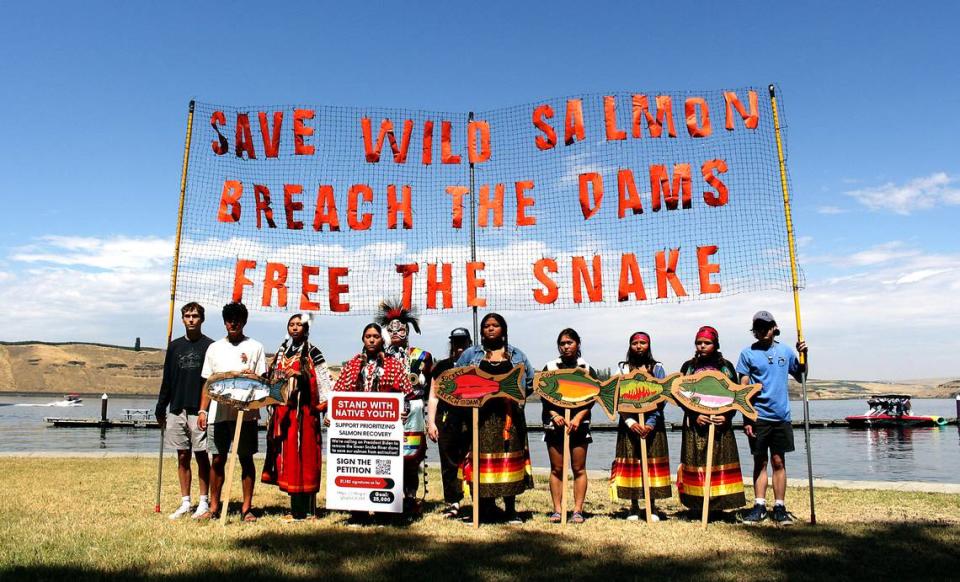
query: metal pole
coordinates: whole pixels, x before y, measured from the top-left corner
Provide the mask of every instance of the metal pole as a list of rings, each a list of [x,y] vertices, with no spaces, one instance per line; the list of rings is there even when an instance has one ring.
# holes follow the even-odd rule
[[[174,318],[174,312],[177,284],[179,256],[183,214],[192,131],[192,126],[195,106],[195,102],[191,99],[189,107],[182,170],[176,235],[171,280],[171,286],[168,317],[167,340],[168,347],[172,337]],[[155,512],[160,513],[160,506],[163,460],[163,440],[165,436],[165,424],[160,430],[161,442],[158,463],[158,477],[155,504]]]
[[[791,268],[792,286],[798,342],[803,342],[803,336],[799,297],[798,269],[797,265],[794,234],[788,187],[784,154],[774,85],[770,84],[769,88],[776,140],[788,242],[788,246]],[[809,404],[806,383],[808,372],[805,366],[801,381],[803,405],[804,435],[808,472],[808,482],[810,501],[810,524],[815,525],[816,519],[811,447],[810,445]],[[806,358],[802,352],[799,356],[800,363],[806,365]]]
[[[469,189],[470,211],[470,228],[471,250],[471,262],[476,262],[476,212],[475,189],[475,165],[471,162],[469,165]],[[479,343],[479,333],[478,310],[476,306],[472,306],[473,333],[473,341]],[[468,122],[472,122],[475,114],[471,111],[468,116]]]

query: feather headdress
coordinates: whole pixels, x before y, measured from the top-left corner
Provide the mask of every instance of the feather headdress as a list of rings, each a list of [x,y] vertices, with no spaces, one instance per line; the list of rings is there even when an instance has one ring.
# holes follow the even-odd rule
[[[413,328],[419,335],[421,332],[419,326],[419,319],[416,312],[416,308],[412,306],[410,310],[403,308],[403,303],[401,299],[385,299],[380,302],[379,311],[374,321],[384,327],[391,321],[397,320]]]

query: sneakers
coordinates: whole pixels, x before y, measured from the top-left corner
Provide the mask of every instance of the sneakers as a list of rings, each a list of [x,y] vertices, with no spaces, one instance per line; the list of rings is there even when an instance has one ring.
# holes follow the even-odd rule
[[[190,513],[191,509],[191,505],[187,502],[188,503],[183,503],[178,507],[179,508],[167,517],[171,520],[176,520]]]
[[[755,504],[753,508],[747,513],[741,516],[740,521],[746,524],[758,524],[767,519],[768,513],[765,505]]]
[[[191,517],[193,519],[200,519],[205,513],[209,512],[209,504],[201,502]]]
[[[775,523],[782,526],[790,526],[794,524],[794,516],[786,510],[785,505],[775,505],[772,512],[772,518]]]

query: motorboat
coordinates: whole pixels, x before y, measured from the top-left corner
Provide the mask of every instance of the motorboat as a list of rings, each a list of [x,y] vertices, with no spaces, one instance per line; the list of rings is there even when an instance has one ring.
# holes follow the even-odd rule
[[[911,396],[902,394],[887,394],[873,396],[866,401],[869,407],[867,414],[847,416],[846,420],[851,428],[921,427],[945,426],[947,422],[945,418],[940,416],[919,416],[911,414]]]

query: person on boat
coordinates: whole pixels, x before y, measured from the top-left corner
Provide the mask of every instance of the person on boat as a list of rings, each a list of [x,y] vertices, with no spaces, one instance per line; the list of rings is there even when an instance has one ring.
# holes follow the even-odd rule
[[[222,317],[226,331],[226,337],[212,343],[206,352],[201,375],[206,380],[215,374],[229,372],[245,372],[263,376],[267,372],[263,344],[246,336],[243,331],[248,319],[248,310],[241,302],[233,302],[223,306]],[[220,499],[225,473],[225,466],[233,440],[238,414],[238,410],[230,406],[221,406],[204,391],[202,395],[197,425],[207,432],[208,449],[212,456],[210,483],[210,510],[200,517],[205,519],[217,516],[220,510]],[[252,510],[255,481],[255,468],[253,456],[258,450],[258,431],[259,411],[251,411],[244,414],[236,449],[241,468],[242,498],[241,514],[244,522],[253,522],[257,519]]]
[[[615,454],[610,477],[612,493],[620,499],[632,501],[627,520],[640,520],[640,501],[644,496],[643,482],[645,478],[642,466],[640,439],[645,439],[647,443],[650,501],[652,510],[651,521],[660,521],[655,509],[655,500],[671,498],[672,490],[670,480],[669,455],[663,411],[665,404],[661,403],[656,411],[646,414],[642,423],[637,414],[620,414]],[[664,378],[666,374],[663,365],[653,357],[650,334],[640,331],[631,334],[625,360],[619,363],[618,370],[621,375],[640,370],[656,378]]]
[[[262,483],[274,485],[290,495],[291,512],[287,519],[300,520],[315,516],[317,494],[321,485],[322,445],[320,414],[327,406],[327,395],[332,387],[332,381],[323,356],[319,348],[309,342],[310,321],[301,314],[296,314],[288,319],[286,337],[277,351],[268,376],[275,381],[293,381],[285,403],[273,405],[267,428],[267,452],[261,476]]]
[[[407,414],[404,429],[404,503],[407,509],[418,515],[421,511],[420,504],[416,497],[418,491],[420,468],[426,454],[424,399],[426,391],[430,385],[433,366],[433,358],[430,352],[409,345],[409,335],[411,328],[420,334],[419,321],[413,309],[405,309],[399,301],[395,303],[382,301],[376,323],[382,325],[387,337],[385,351],[387,355],[396,359],[403,365],[411,385],[405,404]]]
[[[459,327],[452,330],[449,336],[449,354],[447,358],[440,360],[434,365],[429,396],[426,427],[428,437],[438,444],[444,500],[447,505],[443,511],[444,517],[451,519],[459,518],[460,504],[463,498],[462,481],[459,476],[459,466],[470,448],[469,415],[457,407],[451,406],[438,398],[435,379],[441,374],[453,368],[458,358],[472,343],[470,332],[465,328]]]
[[[775,502],[772,514],[773,520],[780,525],[793,525],[793,516],[786,510],[785,501],[787,478],[784,455],[795,450],[791,420],[788,384],[789,374],[801,382],[806,371],[806,364],[801,364],[794,351],[774,340],[780,332],[772,313],[760,310],[754,315],[751,331],[756,341],[741,352],[736,369],[741,376],[741,384],[759,383],[763,386],[753,402],[759,416],[755,423],[746,421],[744,427],[754,459],[753,475],[755,500],[754,508],[741,518],[744,523],[753,524],[764,521],[769,516],[766,508],[767,470],[768,460],[772,467]],[[798,342],[796,347],[799,353],[806,355],[808,350],[805,342]]]
[[[167,445],[177,450],[178,462],[178,475],[182,499],[181,504],[168,518],[177,520],[191,512],[191,451],[196,460],[199,485],[199,501],[192,517],[197,518],[209,511],[209,500],[208,496],[210,465],[207,450],[206,431],[198,428],[197,419],[204,382],[201,373],[206,351],[214,341],[201,333],[204,320],[204,307],[198,303],[190,302],[181,307],[182,322],[185,329],[185,335],[170,342],[165,355],[162,378],[155,413]]]
[[[479,469],[479,491],[472,492],[475,502],[479,502],[480,513],[488,520],[497,520],[499,511],[494,499],[501,497],[505,500],[502,519],[511,524],[518,524],[522,522],[516,511],[516,496],[533,487],[533,483],[526,426],[522,407],[510,399],[491,399],[479,410],[479,438],[481,465],[478,469],[472,466],[472,454],[468,456],[463,467],[464,480],[472,484],[472,471]],[[508,342],[508,329],[506,320],[498,313],[488,313],[481,321],[481,344],[466,349],[457,361],[456,366],[476,366],[483,372],[494,375],[507,374],[519,365],[524,365],[524,380],[527,395],[532,391],[534,370],[524,353]]]
[[[561,511],[567,511],[562,505],[563,472],[567,470],[563,464],[564,454],[563,448],[565,432],[569,434],[570,462],[574,478],[574,504],[571,522],[576,524],[584,522],[583,508],[588,482],[586,467],[587,450],[592,438],[590,428],[593,399],[587,404],[570,411],[570,423],[565,422],[565,410],[541,399],[544,436],[551,465],[550,488],[554,512],[548,517],[551,522],[558,523],[562,521]],[[560,332],[556,341],[560,357],[547,363],[543,371],[578,368],[586,370],[596,379],[597,373],[582,357],[580,336],[573,328],[566,328]]]
[[[715,432],[713,449],[709,508],[711,512],[742,508],[746,504],[736,439],[730,423],[736,412],[719,415],[704,415],[691,410],[685,410],[683,425],[680,465],[677,474],[677,487],[681,504],[695,512],[702,511],[703,505],[708,443],[708,427],[713,423]],[[738,384],[739,376],[733,364],[724,358],[720,350],[718,330],[710,326],[702,326],[695,335],[695,352],[693,357],[681,366],[680,374],[688,375],[706,371],[718,371]]]

